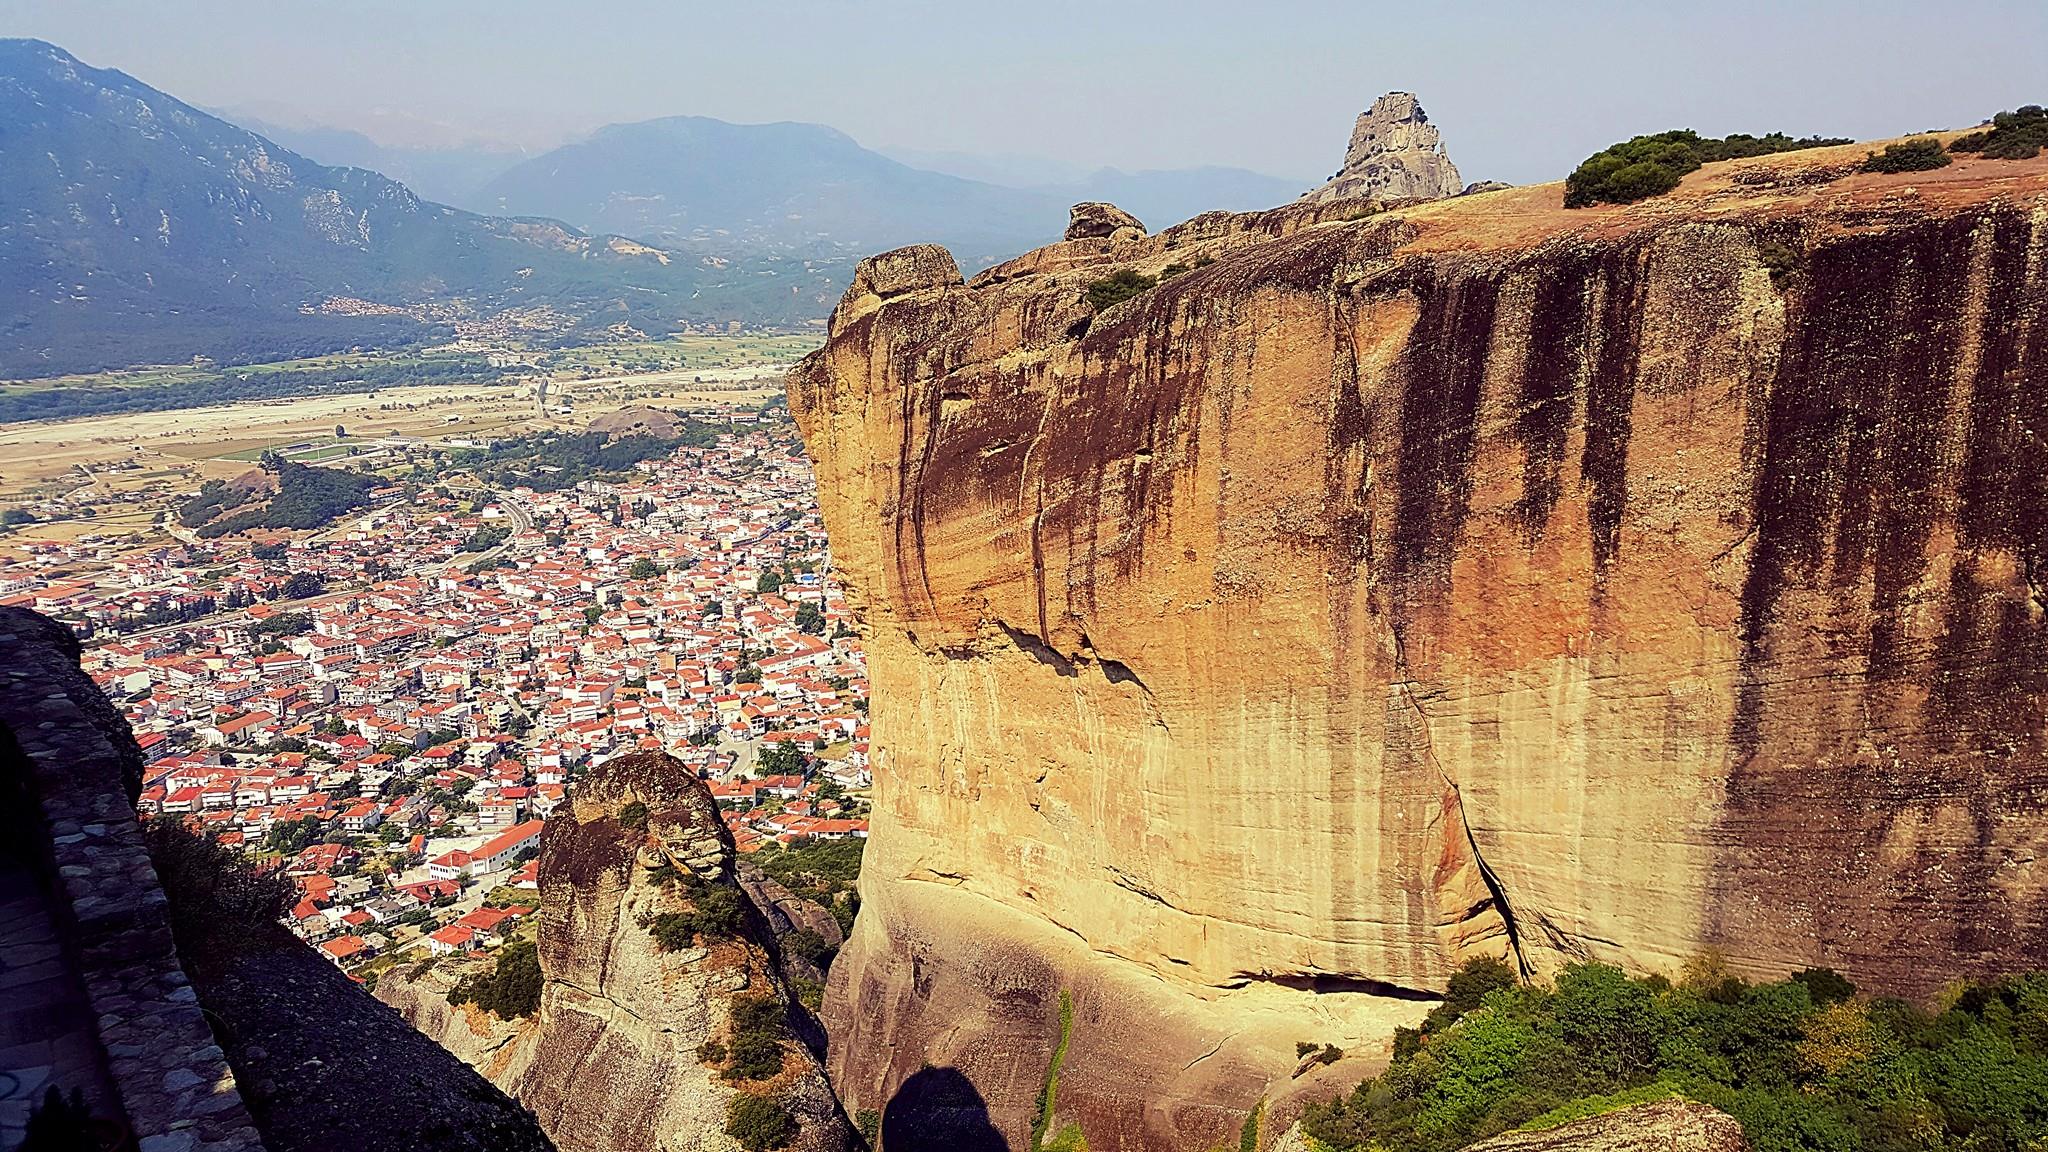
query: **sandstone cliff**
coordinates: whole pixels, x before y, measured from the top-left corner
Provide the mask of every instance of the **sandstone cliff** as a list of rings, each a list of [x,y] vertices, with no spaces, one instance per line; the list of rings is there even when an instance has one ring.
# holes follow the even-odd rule
[[[1327,183],[1303,197],[1308,202],[1327,202],[1350,199],[1434,199],[1459,195],[1462,181],[1439,136],[1414,94],[1396,92],[1384,95],[1357,118],[1341,169]]]
[[[569,808],[549,819],[540,856],[541,906],[536,940],[544,984],[539,1012],[516,1025],[446,1001],[454,973],[429,973],[415,981],[394,970],[378,994],[527,1105],[563,1152],[603,1152],[739,1148],[725,1130],[728,1102],[741,1093],[773,1098],[795,1119],[797,1152],[841,1152],[850,1134],[815,1055],[802,1042],[809,1020],[791,1001],[771,920],[787,929],[789,912],[770,903],[765,913],[748,903],[735,874],[733,843],[706,788],[678,761],[661,754],[634,754],[607,762],[574,787]],[[720,1073],[727,1057],[704,1052],[705,1044],[734,1049],[735,1016],[765,997],[780,1034],[780,1071],[757,1079],[729,1080]],[[698,917],[717,905],[719,891],[737,930],[700,933],[679,949],[664,950],[654,937],[663,916]]]
[[[848,1108],[882,1108],[920,1066],[957,1069],[1018,1147],[1057,1038],[1058,991],[1075,999],[1059,1105],[1098,1148],[1203,1146],[1227,1135],[1311,1039],[1366,1053],[1466,956],[1507,955],[1539,974],[1580,956],[1667,971],[1709,945],[1752,974],[1829,964],[1871,989],[1906,992],[2048,955],[2043,578],[2048,506],[2035,430],[2048,423],[2048,164],[1970,159],[1921,176],[1852,175],[1862,147],[1711,165],[1667,198],[1567,213],[1555,184],[1395,209],[1342,201],[1061,241],[963,282],[942,249],[912,248],[866,262],[832,318],[829,344],[792,374],[789,399],[815,460],[836,564],[869,618],[877,804],[856,926],[826,996],[833,1080]],[[1084,289],[1119,268],[1155,274],[1190,269],[1098,313]]]

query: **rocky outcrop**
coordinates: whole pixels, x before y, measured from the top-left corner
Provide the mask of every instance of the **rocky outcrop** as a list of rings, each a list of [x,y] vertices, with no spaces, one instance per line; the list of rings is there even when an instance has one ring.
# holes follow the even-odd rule
[[[1739,1122],[1719,1109],[1681,1098],[1631,1107],[1538,1131],[1509,1133],[1472,1145],[1468,1152],[1745,1152],[1749,1146]]]
[[[1462,178],[1446,152],[1440,136],[1413,93],[1393,92],[1383,96],[1357,118],[1341,169],[1327,183],[1303,197],[1312,202],[1358,199],[1396,200],[1445,198],[1460,195]]]
[[[2048,163],[1969,160],[1919,176],[1840,175],[1868,145],[1708,166],[1669,196],[1627,207],[1564,211],[1558,184],[1361,213],[1354,202],[1199,218],[1150,238],[1063,240],[963,282],[934,274],[888,298],[848,295],[818,351],[789,380],[841,575],[868,618],[877,790],[858,921],[832,972],[830,1069],[848,1109],[883,1109],[920,1068],[956,1069],[1016,1147],[1056,1042],[1059,991],[1075,1004],[1059,1099],[1096,1147],[1201,1147],[1225,1138],[1310,1039],[1368,1052],[1469,956],[1506,956],[1539,975],[1580,957],[1668,971],[1708,946],[1753,976],[1827,964],[1874,990],[1914,994],[1953,977],[2013,970],[2048,954],[2044,737],[2048,495],[2028,430],[2048,419]],[[1121,267],[1159,276],[1159,286],[1098,313],[1085,289]]]
[[[533,1111],[563,1152],[738,1148],[724,1130],[729,1102],[741,1092],[775,1099],[797,1120],[797,1152],[842,1152],[850,1134],[816,1057],[801,1039],[816,1034],[783,977],[772,924],[745,900],[735,875],[733,842],[706,787],[679,762],[663,754],[633,754],[608,761],[577,784],[567,810],[551,817],[542,841],[537,948],[544,981],[539,1011],[517,1027],[446,1002],[455,972],[409,978],[396,972],[378,991],[424,1030],[479,1067]],[[779,1073],[761,1079],[728,1081],[705,1044],[731,1045],[737,1006],[764,996],[786,1017]],[[738,928],[700,933],[667,951],[654,936],[663,916],[691,916],[713,906],[726,891]],[[773,911],[787,930],[789,915]]]
[[[1144,226],[1137,218],[1111,204],[1098,202],[1083,202],[1073,206],[1070,212],[1070,222],[1064,234],[1066,240],[1112,238],[1121,233],[1133,237],[1144,236]]]
[[[1749,1146],[1739,1122],[1720,1110],[1680,1097],[1622,1109],[1535,1131],[1513,1131],[1469,1146],[1464,1152],[1747,1152]],[[1313,1152],[1314,1147],[1303,1137],[1298,1127],[1290,1127],[1276,1142],[1270,1152]]]

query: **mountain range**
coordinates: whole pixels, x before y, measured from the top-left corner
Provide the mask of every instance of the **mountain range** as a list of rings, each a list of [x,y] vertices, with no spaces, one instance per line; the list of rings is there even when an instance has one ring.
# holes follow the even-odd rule
[[[693,116],[611,126],[532,159],[492,147],[393,148],[349,130],[266,126],[287,144],[192,106],[121,72],[87,66],[54,44],[0,39],[0,379],[207,358],[230,363],[442,340],[458,332],[549,340],[594,338],[607,331],[664,332],[681,323],[796,324],[823,318],[859,256],[916,241],[947,244],[963,267],[981,267],[1059,236],[1073,201],[1112,198],[1157,227],[1210,208],[1260,208],[1293,198],[1296,182],[1230,169],[1127,173],[1104,169],[1071,184],[1014,187],[913,166],[866,148],[827,126],[796,123],[739,125]],[[399,176],[455,203],[425,198]]]
[[[863,255],[898,245],[936,239],[950,246],[963,266],[980,266],[1042,242],[1063,227],[1068,207],[1083,200],[1110,200],[1158,228],[1208,210],[1253,210],[1286,203],[1310,183],[1218,166],[1132,172],[1112,168],[1088,169],[1042,158],[868,149],[832,127],[803,123],[738,124],[687,115],[612,126],[531,158],[505,147],[392,147],[354,130],[316,126],[292,128],[242,121],[320,162],[370,168],[405,181],[423,194],[479,212],[550,216],[589,230],[630,235],[647,242],[718,253],[792,251],[818,256]]]
[[[323,166],[115,71],[89,68],[59,48],[38,41],[8,40],[0,46],[0,258],[0,378],[204,357],[243,361],[445,337],[454,324],[509,317],[540,334],[561,335],[624,324],[645,330],[679,320],[793,322],[818,314],[837,291],[827,276],[791,262],[740,263],[691,258],[544,219],[490,217],[423,200],[397,181],[364,169]]]

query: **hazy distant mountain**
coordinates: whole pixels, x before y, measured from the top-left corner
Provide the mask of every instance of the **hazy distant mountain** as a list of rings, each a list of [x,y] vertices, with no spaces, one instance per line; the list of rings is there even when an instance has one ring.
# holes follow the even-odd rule
[[[797,123],[738,125],[701,117],[675,117],[603,128],[589,137],[518,165],[487,185],[478,204],[500,212],[554,216],[586,228],[629,235],[650,243],[721,253],[766,249],[797,254],[865,254],[916,241],[948,244],[963,267],[974,267],[1059,238],[1066,223],[1068,202],[1053,192],[1009,188],[910,167],[870,150],[830,127]]]
[[[820,314],[838,292],[827,276],[801,268],[719,267],[616,240],[590,237],[553,221],[494,219],[423,201],[402,185],[368,170],[324,167],[115,71],[89,68],[55,46],[36,41],[0,40],[0,321],[0,377],[208,355],[244,359],[427,335],[420,323],[403,317],[316,315],[307,310],[336,295],[395,305],[457,300],[476,313],[542,305],[592,324],[664,322],[673,317],[768,320]]]
[[[1082,166],[1026,154],[978,154],[955,151],[890,148],[881,151],[903,163],[933,171],[1044,194],[1071,203],[1087,200],[1107,200],[1132,213],[1155,231],[1211,210],[1248,211],[1274,207],[1293,201],[1318,181],[1281,178],[1241,168],[1212,166],[1131,172],[1106,167],[1091,171]]]
[[[319,164],[369,169],[400,182],[427,199],[466,208],[473,207],[478,193],[489,181],[528,158],[527,152],[477,147],[403,147],[386,145],[359,131],[318,125],[290,126],[271,122],[250,114],[223,110],[221,116]]]
[[[974,153],[955,150],[922,149],[892,146],[875,149],[882,154],[912,167],[1013,188],[1050,188],[1077,185],[1086,179],[1091,170],[1087,165],[1022,153]]]

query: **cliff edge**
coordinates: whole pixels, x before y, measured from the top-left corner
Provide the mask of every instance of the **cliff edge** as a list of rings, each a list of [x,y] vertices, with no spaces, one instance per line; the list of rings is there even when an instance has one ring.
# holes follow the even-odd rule
[[[2048,951],[2044,888],[2048,503],[2031,429],[2048,425],[2048,162],[1964,158],[1933,174],[1856,175],[1867,144],[1709,165],[1665,198],[1566,212],[1558,184],[1400,207],[1346,199],[1060,241],[964,281],[943,249],[910,248],[865,262],[831,320],[829,343],[791,374],[789,400],[814,458],[836,565],[869,622],[877,792],[858,923],[830,976],[831,1074],[848,1109],[881,1108],[924,1066],[956,1070],[1015,1144],[1058,1048],[1060,1109],[1098,1147],[1207,1146],[1294,1069],[1296,1042],[1333,1042],[1367,1062],[1394,1023],[1413,1020],[1463,958],[1502,955],[1535,974],[1584,957],[1667,971],[1709,946],[1755,976],[1826,964],[1886,993],[2014,969]],[[1125,270],[1136,295],[1089,290]]]

